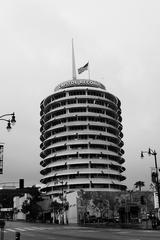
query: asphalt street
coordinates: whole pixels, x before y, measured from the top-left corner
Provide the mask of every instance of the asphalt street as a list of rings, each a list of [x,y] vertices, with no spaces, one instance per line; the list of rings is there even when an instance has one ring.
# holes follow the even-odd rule
[[[7,222],[4,231],[4,240],[15,240],[16,231],[20,233],[20,240],[91,240],[89,239],[98,240],[151,240],[160,239],[160,230],[140,230],[126,229],[96,228],[92,228],[68,225],[63,225],[43,224],[39,224],[20,222]]]

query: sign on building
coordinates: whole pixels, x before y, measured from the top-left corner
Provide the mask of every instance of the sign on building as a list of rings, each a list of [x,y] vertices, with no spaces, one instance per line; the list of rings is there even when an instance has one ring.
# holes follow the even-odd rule
[[[154,208],[159,208],[159,204],[158,193],[157,191],[154,191]]]

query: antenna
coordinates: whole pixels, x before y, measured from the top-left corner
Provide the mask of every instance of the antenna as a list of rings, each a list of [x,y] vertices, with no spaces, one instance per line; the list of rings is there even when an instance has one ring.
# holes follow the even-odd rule
[[[72,41],[72,79],[75,80],[76,80],[76,71],[75,60],[74,51],[74,47],[73,38]]]

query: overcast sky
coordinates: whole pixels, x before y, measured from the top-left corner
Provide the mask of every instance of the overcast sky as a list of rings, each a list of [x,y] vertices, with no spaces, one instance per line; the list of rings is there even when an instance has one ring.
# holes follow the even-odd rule
[[[146,155],[144,159],[140,159],[140,150],[147,150],[149,146],[158,152],[158,164],[160,165],[160,42],[160,0],[151,0],[49,0],[0,0],[0,76],[1,86],[0,91],[1,115],[15,111],[17,123],[9,134],[5,128],[7,123],[1,121],[1,137],[0,141],[5,143],[4,156],[4,174],[0,176],[0,182],[16,181],[20,178],[24,178],[26,187],[38,183],[41,177],[39,172],[41,168],[39,164],[40,160],[40,150],[39,145],[40,129],[40,103],[44,98],[53,93],[55,86],[61,82],[72,79],[71,39],[74,38],[75,55],[77,68],[83,66],[89,59],[91,79],[99,81],[106,86],[107,91],[115,95],[121,100],[122,108],[123,125],[126,175],[127,179],[126,183],[129,189],[133,188],[134,183],[139,180],[144,181],[148,190],[151,180],[151,168],[154,164],[154,157]],[[84,72],[79,78],[88,78],[88,73]]]

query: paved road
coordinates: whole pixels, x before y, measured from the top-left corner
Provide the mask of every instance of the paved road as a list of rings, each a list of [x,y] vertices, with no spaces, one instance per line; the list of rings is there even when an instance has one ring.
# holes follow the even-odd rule
[[[5,240],[15,240],[15,234],[16,232],[20,232],[21,236],[20,240],[159,240],[160,238],[160,230],[155,231],[151,230],[142,230],[120,229],[115,229],[93,228],[88,228],[76,226],[66,225],[61,225],[41,224],[37,224],[17,222],[6,222],[4,237]]]

